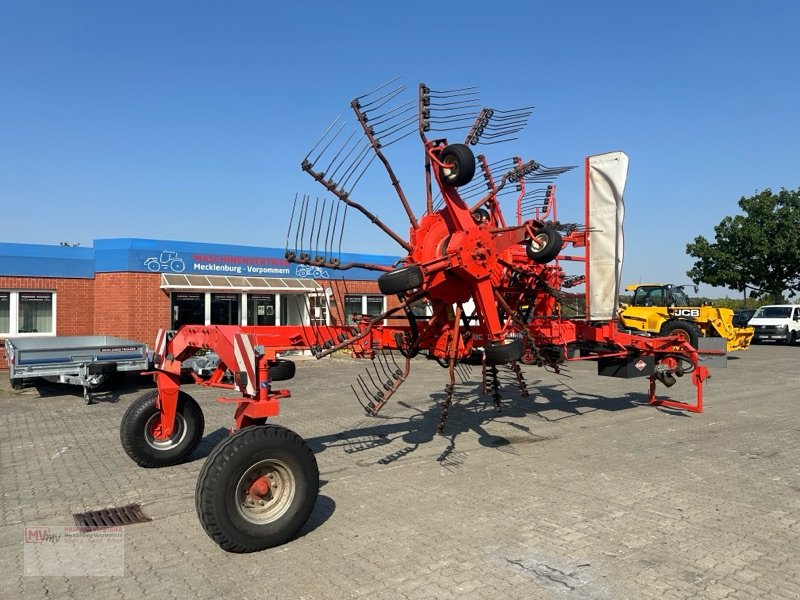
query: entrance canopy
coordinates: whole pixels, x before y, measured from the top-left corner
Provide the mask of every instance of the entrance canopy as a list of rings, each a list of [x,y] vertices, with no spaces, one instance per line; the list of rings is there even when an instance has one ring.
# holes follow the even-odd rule
[[[315,281],[310,279],[286,278],[247,277],[235,276],[162,274],[160,287],[164,289],[205,290],[258,291],[264,291],[276,293],[285,292],[320,292],[323,288]]]

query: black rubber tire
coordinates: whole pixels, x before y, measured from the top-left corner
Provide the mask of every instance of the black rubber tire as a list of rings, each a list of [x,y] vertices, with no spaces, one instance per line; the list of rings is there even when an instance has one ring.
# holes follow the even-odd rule
[[[468,146],[463,144],[450,144],[441,153],[439,157],[440,161],[450,166],[449,170],[440,167],[439,172],[441,180],[448,185],[455,187],[461,186],[468,183],[473,179],[476,167],[474,154]]]
[[[269,373],[269,377],[271,381],[283,381],[292,379],[295,375],[296,371],[296,366],[294,362],[289,360],[280,359],[276,361],[268,363]]]
[[[153,440],[146,431],[159,412],[155,405],[159,390],[151,390],[144,393],[129,406],[122,419],[120,427],[120,437],[123,448],[128,456],[140,466],[147,468],[158,468],[182,463],[194,450],[202,439],[204,428],[204,416],[198,403],[187,393],[179,391],[175,428],[171,441],[178,440],[171,445]],[[162,444],[161,449],[157,444]]]
[[[796,343],[797,339],[797,335],[795,331],[792,331],[789,335],[785,341],[786,346],[787,345],[793,345]]]
[[[679,320],[670,320],[663,324],[660,331],[660,335],[664,336],[676,333],[683,335],[692,347],[697,348],[699,339],[703,334],[697,325],[691,322],[677,319]]]
[[[319,472],[315,456],[305,441],[291,430],[275,425],[265,425],[244,428],[221,443],[211,452],[198,477],[195,499],[196,510],[202,526],[211,539],[225,551],[237,553],[253,552],[280,545],[290,540],[307,521],[315,505],[319,490]],[[291,486],[288,499],[278,495],[267,501],[266,507],[260,509],[252,505],[246,508],[242,491],[251,479],[248,474],[257,479],[260,468],[265,469],[275,468],[275,479],[285,484],[280,486],[279,491]],[[253,522],[259,509],[263,514],[275,510],[277,514],[266,514],[262,523]],[[283,473],[292,477],[290,482]]]
[[[525,345],[523,338],[507,338],[501,342],[496,342],[488,344],[484,349],[487,364],[491,364],[495,365],[508,363],[513,361],[517,361],[524,355]]]
[[[424,280],[423,274],[421,268],[417,265],[408,265],[383,274],[378,279],[378,285],[382,294],[387,295],[393,295],[405,292],[420,287]]]
[[[10,382],[11,388],[15,390],[19,390],[23,389],[24,383],[24,379],[22,378],[10,378]]]
[[[534,365],[537,363],[537,359],[535,355],[532,350],[531,350],[526,347],[525,351],[519,360],[522,364],[527,365]]]
[[[544,242],[544,246],[535,251],[529,241],[526,245],[526,252],[529,258],[536,263],[543,264],[547,263],[555,259],[562,249],[563,244],[563,240],[559,232],[549,226],[545,226],[536,231],[536,237],[540,242]]]

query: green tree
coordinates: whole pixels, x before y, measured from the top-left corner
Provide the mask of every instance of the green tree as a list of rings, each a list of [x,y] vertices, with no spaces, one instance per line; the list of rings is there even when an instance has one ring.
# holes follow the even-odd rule
[[[715,228],[715,242],[710,242],[700,235],[687,245],[687,254],[696,259],[694,266],[686,273],[694,282],[730,288],[745,293],[749,288],[752,297],[769,297],[778,302],[786,291],[792,298],[800,289],[800,189],[793,191],[783,189],[776,194],[767,189],[751,197],[743,197],[737,202],[744,214],[724,217]]]

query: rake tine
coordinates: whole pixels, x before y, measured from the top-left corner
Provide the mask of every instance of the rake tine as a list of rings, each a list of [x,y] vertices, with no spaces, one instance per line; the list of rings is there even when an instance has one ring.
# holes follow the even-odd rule
[[[362,105],[359,99],[355,99],[350,103],[353,110],[362,115],[367,121],[368,119],[367,111],[376,111],[392,101],[406,90],[408,86],[402,85],[388,93],[369,102]],[[377,117],[380,118],[382,114]]]
[[[289,241],[297,202],[298,193],[295,193],[290,217],[290,221],[287,230],[285,249],[285,256],[288,258],[290,254],[289,249]],[[296,253],[291,253],[293,258]]]
[[[345,306],[347,298],[351,296],[351,295],[347,286],[347,283],[343,276],[342,281],[344,292],[345,300],[342,304],[343,308],[342,311],[346,310]],[[350,328],[351,325],[348,318],[350,316],[344,313],[345,325]]]
[[[357,377],[357,381],[361,390],[368,399],[371,398],[370,392],[367,386],[365,381],[363,380],[362,375],[358,375]]]
[[[396,378],[392,372],[389,365],[387,357],[386,358],[387,351],[384,350],[379,355],[379,359],[381,362],[381,367],[383,371],[385,376],[387,377],[389,381]],[[392,351],[388,351],[390,353]]]
[[[309,161],[312,165],[316,163],[325,153],[331,145],[335,141],[346,125],[343,121],[342,123],[336,132],[332,135],[328,141],[319,153],[315,159]]]
[[[328,181],[334,183],[334,177],[339,170],[343,165],[348,164],[345,174],[352,167],[352,163],[347,164],[350,157],[365,141],[362,139],[358,139],[355,143],[351,145],[347,153],[342,159],[330,175],[329,174]],[[367,141],[365,148],[368,148],[369,146]],[[354,131],[352,135],[355,135],[355,131]],[[363,152],[364,150],[360,151]]]
[[[345,190],[347,183],[356,171],[357,172],[361,165],[368,155],[371,148],[370,144],[368,143],[363,146],[354,160],[343,174],[337,188],[341,190]]]
[[[407,126],[415,124],[416,120],[416,116],[414,115],[386,129],[379,131],[375,131],[374,134],[377,137],[385,135],[390,136],[396,132],[401,130]]]
[[[337,160],[342,152],[348,145],[357,132],[354,129],[333,157],[330,163],[326,169],[324,169],[324,173],[329,173],[334,164]],[[329,180],[332,180],[333,176],[329,174]]]
[[[331,231],[335,231],[336,226],[338,218],[339,203],[334,201],[331,206],[331,210],[329,212],[329,216],[324,245],[324,250],[325,256],[330,256],[331,252],[329,248],[329,239]]]
[[[396,107],[374,118],[370,117],[369,121],[370,125],[374,128],[384,123],[400,116],[403,112],[408,111],[413,108],[417,101],[411,100]],[[376,121],[375,118],[384,120]],[[416,115],[413,116],[416,120]]]
[[[382,147],[387,147],[393,144],[402,140],[416,132],[416,128],[414,127],[407,132],[400,136],[394,139],[387,141],[382,141]]]
[[[314,251],[313,245],[314,234],[314,230],[316,225],[317,219],[317,214],[319,203],[319,197],[315,197],[315,207],[313,212],[312,221],[310,228],[309,239],[309,244],[308,249],[309,261]]]
[[[358,402],[362,407],[365,411],[369,412],[369,410],[365,404],[364,404],[356,390],[354,386],[351,384],[350,386],[352,391]]]
[[[345,205],[342,218],[342,225],[339,233],[338,256],[338,260],[341,261],[342,252],[341,251],[343,234],[345,227],[347,212],[349,205]]]
[[[362,95],[355,98],[355,100],[360,100],[369,96],[392,84],[401,79],[401,77],[397,76],[389,81],[366,93]]]
[[[312,147],[305,157],[303,162],[309,159],[308,158],[327,135],[330,130],[334,127],[339,120],[340,120],[341,116],[337,116],[335,120],[328,127],[323,133],[318,140]]]
[[[368,169],[369,167],[375,159],[377,155],[373,155],[367,163],[350,188],[347,192],[348,195],[352,193],[356,186]]]
[[[299,240],[299,257],[301,262],[304,260],[305,254],[303,245],[304,241],[304,237],[305,225],[307,218],[308,209],[308,205],[310,201],[310,197],[304,194],[304,199],[302,209],[302,219],[299,224],[298,228]],[[296,240],[296,246],[297,244],[297,238]]]
[[[309,317],[310,324],[309,325],[312,330],[314,334],[314,340],[316,345],[321,347],[320,341],[321,337],[321,334],[319,326],[315,321],[313,314],[312,315],[310,300],[309,296],[303,293],[304,306]]]
[[[316,232],[316,237],[314,245],[314,261],[318,264],[324,264],[325,260],[325,256],[320,254],[319,238],[320,236],[322,225],[325,219],[325,211],[328,204],[327,199],[323,197],[322,202],[322,210],[321,210]]]
[[[376,377],[380,382],[381,379],[381,375],[376,364],[374,359],[372,363],[373,370],[375,371]],[[382,386],[385,391],[391,389],[391,381],[383,381]]]

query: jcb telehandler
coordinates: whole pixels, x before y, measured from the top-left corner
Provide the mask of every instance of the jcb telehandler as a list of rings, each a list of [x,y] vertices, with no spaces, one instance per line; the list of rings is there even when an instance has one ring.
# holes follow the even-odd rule
[[[623,305],[619,312],[619,318],[626,329],[659,335],[676,334],[683,335],[690,344],[696,348],[700,337],[721,337],[726,339],[727,351],[746,350],[749,346],[755,330],[751,327],[739,328],[733,326],[733,310],[725,308],[716,308],[709,305],[691,306],[683,285],[657,284],[636,284],[625,287],[626,291],[633,292],[633,297],[630,305]]]

